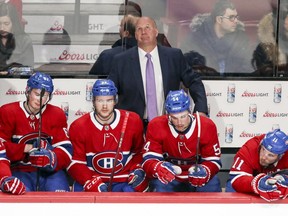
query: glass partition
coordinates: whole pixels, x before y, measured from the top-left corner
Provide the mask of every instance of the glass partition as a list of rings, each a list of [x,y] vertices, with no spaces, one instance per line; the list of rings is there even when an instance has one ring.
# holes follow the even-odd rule
[[[204,76],[212,76],[225,77],[229,76],[246,77],[287,77],[287,57],[288,17],[287,19],[288,0],[231,0],[230,2],[218,3],[218,0],[137,0],[131,1],[123,0],[9,0],[10,4],[17,9],[20,22],[27,36],[16,37],[16,48],[22,53],[25,48],[23,44],[31,40],[34,52],[26,52],[33,59],[33,63],[23,61],[19,58],[3,59],[2,72],[8,70],[14,72],[20,67],[28,67],[52,74],[60,73],[89,75],[92,68],[102,51],[109,49],[118,41],[117,45],[124,46],[125,40],[120,35],[122,18],[129,13],[135,16],[151,16],[155,21],[159,30],[158,42],[162,45],[180,48],[191,66]]]

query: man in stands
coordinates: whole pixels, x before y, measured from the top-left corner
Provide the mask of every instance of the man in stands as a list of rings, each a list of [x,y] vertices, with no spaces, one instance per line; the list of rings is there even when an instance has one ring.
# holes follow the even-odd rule
[[[213,11],[209,14],[197,14],[192,20],[190,26],[191,30],[187,37],[180,46],[184,54],[190,51],[195,51],[205,57],[206,61],[206,66],[213,68],[221,74],[226,73],[251,73],[253,70],[251,64],[252,51],[250,49],[249,40],[245,32],[244,25],[239,20],[238,13],[233,3],[228,0],[219,0],[215,5]]]

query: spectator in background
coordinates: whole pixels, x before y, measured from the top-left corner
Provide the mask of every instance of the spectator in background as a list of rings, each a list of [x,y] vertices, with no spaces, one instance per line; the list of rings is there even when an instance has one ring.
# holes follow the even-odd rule
[[[111,70],[108,77],[113,81],[118,89],[119,101],[116,107],[136,112],[143,120],[145,127],[155,114],[150,116],[149,116],[147,108],[147,91],[152,89],[146,87],[146,84],[152,79],[147,79],[145,74],[150,57],[154,68],[154,75],[150,77],[155,80],[156,90],[149,95],[157,98],[153,107],[156,111],[156,115],[161,115],[165,113],[164,104],[165,98],[170,90],[178,90],[180,87],[180,83],[183,82],[184,86],[189,89],[190,94],[195,104],[194,111],[202,112],[205,116],[208,112],[207,100],[204,86],[201,79],[200,75],[191,70],[184,57],[180,49],[163,46],[157,44],[157,40],[158,30],[155,21],[149,17],[142,17],[137,20],[135,37],[137,41],[137,45],[122,53],[115,56],[113,60]]]
[[[234,157],[234,161],[231,167],[229,175],[230,175],[226,185],[226,192],[235,192],[256,194],[266,201],[273,201],[281,199],[285,199],[288,195],[288,175],[287,171],[288,165],[288,136],[279,129],[257,136],[256,136],[247,141],[239,150]],[[286,174],[277,174],[274,172],[280,171],[286,169]]]
[[[111,67],[111,63],[113,58],[116,54],[120,53],[132,47],[137,45],[137,42],[135,38],[135,25],[137,21],[138,17],[135,17],[131,15],[127,15],[122,18],[120,25],[119,31],[120,39],[118,40],[113,44],[111,49],[108,49],[101,52],[97,60],[92,67],[89,73],[89,74],[102,75],[108,75]]]
[[[43,58],[42,62],[48,62],[45,64],[43,64],[36,68],[34,69],[37,71],[47,72],[50,73],[56,71],[56,72],[60,72],[65,71],[63,72],[71,71],[71,69],[67,68],[67,65],[69,65],[69,61],[68,63],[64,61],[60,62],[61,61],[57,58],[51,58],[51,52],[49,52],[49,48],[53,47],[52,49],[57,46],[58,47],[56,48],[61,47],[62,53],[63,53],[67,55],[69,53],[70,49],[71,42],[71,38],[69,34],[66,30],[66,29],[61,26],[60,25],[59,29],[54,30],[52,26],[47,32],[45,32],[43,37],[42,44],[43,45],[41,51],[41,58]]]
[[[195,51],[190,51],[186,53],[185,52],[184,56],[186,60],[192,69],[193,70],[203,76],[219,76],[220,74],[213,68],[207,67],[206,64],[206,60],[204,56]]]
[[[19,66],[17,67],[25,66],[34,67],[34,53],[31,39],[29,35],[24,32],[23,26],[18,16],[18,12],[12,4],[6,3],[0,3],[0,39],[1,37],[0,46],[0,68],[1,74],[7,74],[8,67]]]
[[[5,2],[10,4],[14,6],[16,9],[17,10],[19,19],[23,26],[23,29],[27,23],[27,22],[23,17],[23,4],[22,0],[0,0],[0,2]]]
[[[280,1],[280,5],[272,4],[272,12],[264,16],[260,21],[258,27],[258,37],[260,41],[253,54],[252,63],[255,70],[254,74],[261,76],[267,76],[271,77],[274,76],[275,72],[274,70],[277,69],[279,74],[287,74],[288,64],[287,66],[288,60],[288,0]],[[278,28],[279,32],[275,31]]]
[[[129,14],[137,17],[141,17],[142,15],[142,10],[140,6],[140,5],[133,1],[127,0],[125,0],[125,2],[121,4],[120,3],[119,11],[119,15],[127,15]]]
[[[239,17],[236,9],[233,3],[228,0],[219,0],[215,5],[213,11],[209,14],[197,14],[192,20],[190,26],[191,30],[187,37],[180,46],[183,52],[186,53],[192,50],[197,52],[206,58],[206,65],[211,68],[213,68],[220,73],[252,73],[251,58],[251,52],[249,48],[249,40],[244,30],[244,25],[239,21]]]
[[[5,193],[10,193],[16,195],[20,195],[25,193],[26,189],[24,183],[20,181],[17,177],[12,176],[12,174],[10,168],[10,162],[7,157],[6,154],[5,146],[2,140],[0,140],[0,191],[4,192]]]
[[[71,44],[71,38],[68,32],[63,28],[59,29],[61,30],[54,31],[50,29],[44,34],[43,38],[42,45],[67,45],[69,47]]]
[[[137,20],[139,17],[128,14],[129,15],[124,15],[124,16],[121,20],[119,29],[119,33],[120,39],[115,42],[112,46],[112,48],[122,46],[124,50],[125,50],[132,47],[133,46],[137,45],[137,42],[135,38],[135,27]],[[130,45],[129,43],[129,39],[127,42],[127,38],[131,38]]]

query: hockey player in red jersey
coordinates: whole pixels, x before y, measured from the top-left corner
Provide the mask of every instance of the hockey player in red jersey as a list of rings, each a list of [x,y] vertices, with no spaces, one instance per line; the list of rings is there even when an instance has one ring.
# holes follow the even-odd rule
[[[5,193],[10,193],[15,195],[19,195],[24,194],[26,189],[24,184],[16,177],[12,176],[10,168],[10,161],[7,159],[6,154],[4,143],[0,140],[0,191],[4,192]]]
[[[146,143],[143,149],[143,167],[148,177],[152,178],[151,183],[151,191],[160,192],[221,192],[220,179],[216,176],[221,166],[221,153],[216,126],[212,120],[198,114],[192,115],[190,109],[190,100],[187,94],[181,89],[176,91],[170,91],[165,102],[165,107],[168,114],[157,117],[149,122],[146,135]]]
[[[68,172],[75,181],[73,191],[106,192],[106,191],[119,192],[145,192],[148,188],[148,182],[146,178],[146,174],[140,166],[142,159],[141,151],[144,143],[143,132],[143,124],[141,119],[136,113],[128,111],[115,109],[114,107],[117,102],[117,90],[113,81],[104,79],[105,80],[97,80],[94,84],[92,90],[94,111],[87,114],[74,121],[70,127],[69,132],[74,151],[71,164],[68,168]]]
[[[69,139],[67,131],[67,123],[65,114],[62,109],[54,105],[48,104],[52,97],[52,93],[54,88],[52,80],[50,76],[44,73],[36,72],[28,79],[25,93],[26,95],[26,101],[22,101],[14,102],[1,106],[0,111],[0,138],[5,143],[7,157],[11,162],[12,175],[18,178],[26,185],[26,191],[70,191],[66,173],[64,171],[71,162],[72,154],[72,145]]]
[[[234,157],[234,161],[229,174],[230,176],[226,185],[226,192],[236,192],[257,194],[266,201],[275,201],[281,199],[285,199],[288,195],[288,175],[287,171],[288,165],[288,137],[285,133],[278,129],[263,135],[256,136],[247,141],[239,150]]]

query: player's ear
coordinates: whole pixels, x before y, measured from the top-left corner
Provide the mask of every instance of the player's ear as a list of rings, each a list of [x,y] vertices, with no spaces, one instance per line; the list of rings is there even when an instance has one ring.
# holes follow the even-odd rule
[[[26,99],[28,99],[29,94],[31,91],[32,90],[28,87],[26,87],[25,92]]]
[[[156,31],[156,37],[158,37],[159,32],[157,28]]]
[[[118,102],[118,94],[117,94],[114,99],[115,100],[115,104],[119,103]]]

